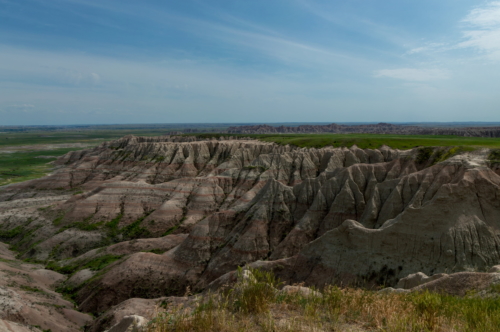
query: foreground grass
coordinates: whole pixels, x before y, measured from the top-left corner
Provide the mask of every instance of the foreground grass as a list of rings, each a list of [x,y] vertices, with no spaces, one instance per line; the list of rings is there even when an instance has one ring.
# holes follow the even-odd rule
[[[237,284],[234,289],[204,296],[192,309],[170,308],[159,310],[148,326],[148,332],[184,331],[213,331],[222,332],[245,331],[462,331],[498,331],[500,326],[500,301],[496,298],[458,297],[426,292],[398,294],[385,294],[359,289],[328,287],[321,292],[307,296],[299,294],[285,294],[281,292],[271,291],[269,280],[275,280],[268,273],[255,271],[256,279]]]

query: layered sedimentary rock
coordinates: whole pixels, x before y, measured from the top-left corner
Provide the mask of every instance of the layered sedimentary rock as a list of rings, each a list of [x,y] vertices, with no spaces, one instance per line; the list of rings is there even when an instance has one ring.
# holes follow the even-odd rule
[[[93,275],[74,287],[78,291],[76,298],[82,311],[101,312],[129,298],[152,298],[184,294],[187,288],[201,290],[237,267],[249,264],[274,271],[285,280],[322,286],[329,283],[354,283],[395,285],[399,279],[411,273],[422,272],[428,275],[461,271],[468,269],[485,270],[500,263],[500,176],[487,165],[487,150],[457,155],[443,161],[444,148],[435,148],[430,155],[417,148],[404,151],[383,147],[379,149],[337,148],[306,149],[246,139],[199,140],[195,138],[165,137],[148,138],[129,136],[92,149],[69,153],[57,161],[60,168],[48,177],[9,187],[0,192],[0,217],[3,237],[21,252],[21,257],[45,261],[58,261],[61,266],[84,264],[103,255],[120,255],[120,259]]]
[[[54,291],[58,283],[66,277],[56,272],[44,269],[41,265],[28,264],[15,259],[14,254],[6,248],[5,244],[0,243],[0,331],[32,331],[77,332],[92,321],[92,316],[76,311],[73,304]]]

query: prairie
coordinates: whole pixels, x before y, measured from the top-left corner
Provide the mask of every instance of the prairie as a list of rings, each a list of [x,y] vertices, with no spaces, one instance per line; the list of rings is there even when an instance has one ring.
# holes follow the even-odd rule
[[[281,145],[291,144],[300,147],[312,147],[319,148],[327,146],[340,147],[349,147],[356,145],[360,148],[364,149],[366,148],[375,149],[385,145],[395,149],[407,150],[417,147],[423,147],[440,146],[444,147],[457,146],[463,147],[472,150],[478,148],[500,148],[500,139],[496,138],[469,137],[451,136],[425,135],[400,135],[378,134],[285,134],[279,135],[264,134],[260,135],[244,135],[243,136],[257,139],[268,142],[274,142]],[[202,134],[198,136],[205,137],[236,136],[240,135]]]

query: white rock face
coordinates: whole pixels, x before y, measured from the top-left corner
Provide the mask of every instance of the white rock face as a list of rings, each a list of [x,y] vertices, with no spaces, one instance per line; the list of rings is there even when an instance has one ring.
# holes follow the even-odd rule
[[[67,286],[72,287],[76,287],[80,285],[84,282],[91,278],[95,275],[95,272],[89,269],[84,269],[77,272],[68,279],[65,283]]]
[[[492,267],[491,267],[489,271],[487,272],[492,273],[499,273],[500,271],[500,265],[496,265]]]
[[[410,290],[400,288],[386,287],[388,288],[384,288],[377,292],[380,294],[399,294],[408,293],[409,291]]]
[[[281,291],[283,294],[294,295],[300,295],[307,298],[312,297],[322,297],[322,294],[308,287],[287,285],[286,287],[285,285]]]
[[[416,272],[418,273],[411,274],[404,278],[400,279],[396,287],[399,288],[406,289],[410,289],[421,285],[434,280],[438,279],[447,275],[443,273],[430,276],[430,277],[425,274],[421,272]]]
[[[148,321],[147,319],[141,316],[133,315],[129,316],[127,316],[122,319],[119,323],[110,328],[107,332],[142,332],[144,328]]]
[[[11,321],[5,320],[0,319],[0,331],[3,332],[41,332],[41,330],[37,328],[32,327],[28,327]]]

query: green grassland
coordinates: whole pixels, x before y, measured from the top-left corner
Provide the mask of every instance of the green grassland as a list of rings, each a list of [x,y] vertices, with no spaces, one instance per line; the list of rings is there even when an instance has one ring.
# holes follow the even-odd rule
[[[58,157],[74,149],[68,148],[70,149],[58,149],[42,151],[32,151],[20,152],[4,153],[0,152],[0,186],[33,179],[41,177],[47,174],[51,170],[52,166],[48,163],[54,160]]]
[[[67,152],[81,149],[81,147],[65,148],[61,148],[56,144],[81,143],[88,144],[90,148],[103,142],[119,138],[131,134],[139,136],[155,136],[164,135],[168,132],[164,129],[152,129],[140,130],[106,129],[104,130],[86,130],[50,131],[5,132],[0,133],[0,186],[29,180],[41,177],[49,173],[52,167],[49,163]]]
[[[59,131],[53,132],[48,131],[22,132],[6,132],[0,133],[0,148],[5,147],[25,145],[51,144],[74,143],[79,143],[98,144],[102,142],[115,139],[132,134],[138,136],[154,136],[165,135],[168,131],[163,129],[141,130],[111,130],[108,129],[104,130]]]
[[[477,148],[500,148],[500,139],[496,138],[468,137],[427,135],[396,135],[374,134],[264,134],[260,135],[223,135],[226,136],[242,136],[254,138],[268,142],[274,142],[283,145],[289,144],[300,147],[314,147],[319,148],[327,146],[340,147],[349,147],[356,145],[360,148],[369,148],[374,149],[386,145],[392,148],[405,150],[417,147],[441,146],[445,147],[456,146],[467,147],[471,150]],[[216,137],[221,136],[220,134],[203,134],[202,137]]]

